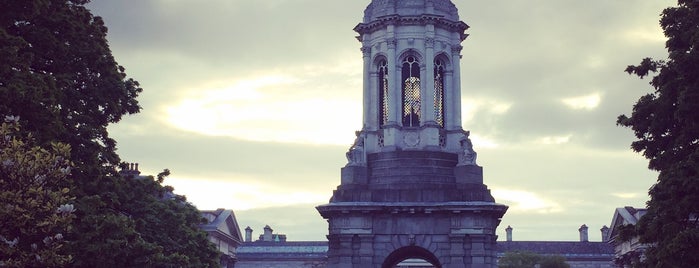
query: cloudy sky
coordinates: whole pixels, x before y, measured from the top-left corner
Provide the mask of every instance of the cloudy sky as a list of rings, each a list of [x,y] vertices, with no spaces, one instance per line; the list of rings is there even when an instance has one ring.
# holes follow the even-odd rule
[[[370,0],[168,0],[125,1],[95,0],[87,6],[106,21],[111,49],[118,62],[126,68],[129,76],[139,81],[145,90],[139,98],[143,111],[109,128],[124,161],[139,163],[143,174],[156,174],[167,167],[173,174],[165,181],[201,209],[234,208],[241,227],[251,226],[258,235],[266,223],[293,240],[324,240],[328,225],[313,208],[327,202],[340,180],[340,168],[346,164],[344,154],[361,125],[361,53],[352,28],[359,23]],[[583,224],[590,226],[590,239],[600,241],[599,227],[610,224],[614,208],[625,206],[643,207],[656,174],[647,170],[647,162],[628,148],[634,137],[630,130],[614,126],[617,115],[629,113],[637,98],[653,90],[647,82],[623,73],[625,66],[638,63],[644,57],[665,58],[664,39],[657,22],[662,8],[675,4],[668,0],[489,0],[455,0],[462,20],[470,25],[461,63],[464,129],[471,131],[486,181],[497,201],[510,207],[497,231],[504,240],[504,227],[512,225],[515,240],[578,240],[578,228]]]

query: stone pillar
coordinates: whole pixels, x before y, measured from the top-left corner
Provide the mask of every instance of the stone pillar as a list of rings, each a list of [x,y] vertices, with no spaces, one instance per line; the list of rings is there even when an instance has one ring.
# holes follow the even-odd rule
[[[584,224],[579,228],[580,238],[580,242],[587,242],[589,241],[588,236],[588,227]]]
[[[444,110],[445,114],[444,123],[444,128],[448,130],[460,129],[460,123],[455,122],[452,118],[456,112],[456,111],[460,111],[461,107],[456,107],[455,99],[458,91],[454,89],[454,85],[453,81],[454,79],[453,70],[449,69],[446,69],[444,75],[444,91],[445,105]],[[453,62],[450,64],[454,64]]]
[[[367,46],[363,46],[361,49],[363,56],[363,114],[363,125],[371,125],[372,127],[375,125],[371,117],[372,117],[371,107],[374,107],[373,101],[377,98],[371,94],[370,82],[371,60],[371,47]]]
[[[379,108],[382,104],[382,99],[379,98],[379,88],[378,73],[376,68],[372,68],[369,74],[369,83],[370,83],[368,91],[371,99],[368,103],[372,106],[364,110],[369,111],[369,115],[365,117],[365,122],[363,127],[370,131],[375,131],[379,129],[383,119],[379,117]],[[370,63],[370,67],[377,67]]]
[[[434,96],[435,98],[434,90],[435,92],[434,79],[434,46],[435,42],[434,35],[434,25],[429,24],[426,25],[425,52],[426,56],[424,60],[426,74],[424,78],[425,83],[425,88],[421,90],[423,105],[422,104],[424,122],[436,122],[435,117]]]
[[[402,107],[401,84],[401,78],[400,63],[396,57],[397,41],[395,38],[390,37],[387,39],[388,55],[387,61],[389,72],[389,92],[393,94],[390,96],[389,111],[390,109],[389,118],[389,122],[392,121],[393,123],[400,124],[402,117]],[[388,31],[392,32],[393,26],[389,24]]]
[[[452,234],[449,238],[449,246],[450,250],[449,254],[451,259],[449,259],[450,263],[449,267],[465,267],[466,258],[471,256],[465,256],[466,253],[470,252],[472,244],[466,243],[466,239],[464,235],[456,235]]]
[[[453,72],[453,76],[451,80],[452,84],[448,91],[453,92],[453,97],[451,100],[451,107],[449,111],[449,118],[452,119],[448,119],[451,123],[452,129],[459,128],[461,127],[461,102],[460,79],[460,66],[461,50],[464,48],[460,45],[452,46],[452,56]]]

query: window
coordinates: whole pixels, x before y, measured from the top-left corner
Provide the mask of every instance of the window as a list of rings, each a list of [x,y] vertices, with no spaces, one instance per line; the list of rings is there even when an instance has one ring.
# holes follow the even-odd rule
[[[434,64],[434,110],[435,120],[439,126],[444,127],[445,118],[444,109],[444,81],[445,65],[443,60],[439,59],[435,59]]]
[[[380,127],[388,123],[389,117],[389,96],[390,98],[389,89],[389,79],[387,61],[383,59],[379,61],[377,72],[378,70],[378,88],[380,105],[379,110],[379,121]]]
[[[412,127],[418,127],[420,124],[421,111],[420,110],[420,69],[418,60],[413,56],[409,56],[404,59],[402,66],[402,79],[403,83],[402,88],[403,110],[403,126]]]

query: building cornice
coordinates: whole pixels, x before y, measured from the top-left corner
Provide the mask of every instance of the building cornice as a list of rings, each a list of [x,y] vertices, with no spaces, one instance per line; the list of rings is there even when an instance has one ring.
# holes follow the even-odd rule
[[[461,40],[463,40],[469,35],[464,33],[469,27],[464,21],[454,21],[447,19],[443,16],[437,15],[424,14],[419,16],[406,16],[394,15],[382,16],[371,22],[365,23],[359,23],[353,30],[361,35],[375,31],[379,29],[387,27],[389,25],[399,26],[414,25],[433,25],[444,28],[447,30],[457,32],[461,34]]]

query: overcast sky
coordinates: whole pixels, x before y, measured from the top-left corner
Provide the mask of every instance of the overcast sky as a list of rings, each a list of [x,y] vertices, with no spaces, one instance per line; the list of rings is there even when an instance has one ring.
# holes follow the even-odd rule
[[[327,225],[313,207],[328,202],[334,188],[340,183],[340,168],[346,164],[344,154],[361,126],[361,51],[352,28],[359,23],[370,0],[164,0],[126,1],[95,0],[87,6],[97,15],[103,17],[109,29],[108,38],[113,54],[130,76],[140,82],[145,91],[138,98],[144,110],[109,128],[123,161],[140,163],[142,174],[156,174],[167,167],[173,174],[165,181],[200,209],[234,208],[241,229],[250,226],[258,236],[265,224],[292,240],[325,240]],[[647,170],[647,160],[628,149],[634,138],[631,130],[615,126],[616,116],[629,113],[638,97],[653,91],[647,81],[623,73],[624,68],[646,57],[665,58],[664,38],[657,22],[662,8],[675,4],[668,0],[454,0],[463,21],[470,25],[461,60],[464,129],[471,131],[480,166],[484,166],[485,180],[498,202],[510,206],[497,231],[503,240],[505,226],[512,225],[515,240],[578,240],[578,228],[583,224],[590,226],[590,240],[600,241],[599,227],[610,224],[614,208],[628,206],[643,207],[656,174]]]

